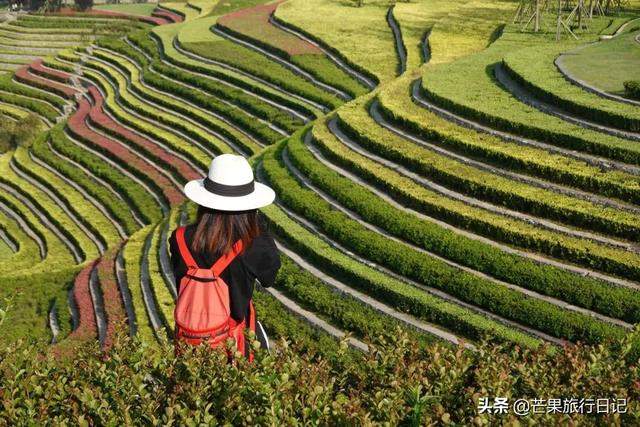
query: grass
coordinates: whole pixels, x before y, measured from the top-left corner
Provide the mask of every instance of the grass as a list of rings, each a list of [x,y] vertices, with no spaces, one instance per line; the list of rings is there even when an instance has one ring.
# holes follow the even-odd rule
[[[7,244],[4,240],[0,240],[0,262],[1,262],[15,254],[14,253],[13,250]]]
[[[124,13],[128,14],[146,16],[151,16],[152,12],[156,9],[156,5],[155,1],[150,3],[141,3],[119,4],[107,4],[94,6],[93,9],[101,10],[105,10]]]
[[[353,3],[344,1],[324,0],[290,0],[280,5],[276,11],[276,16],[281,20],[300,28],[334,48],[357,65],[371,72],[382,82],[392,80],[395,76],[397,63],[394,40],[386,21],[386,15],[389,4],[386,0],[373,0],[365,1],[363,7],[354,7]]]
[[[640,149],[635,142],[580,127],[544,113],[521,102],[500,86],[493,76],[493,68],[508,54],[536,43],[552,42],[553,38],[549,33],[534,36],[520,32],[513,27],[508,27],[502,37],[483,52],[468,56],[452,63],[424,67],[422,86],[429,97],[442,106],[494,127],[555,145],[632,163],[640,163]],[[593,25],[594,30],[605,24],[606,20],[594,18]],[[462,84],[466,90],[459,90]]]
[[[520,49],[504,56],[503,61],[509,72],[513,74],[517,80],[522,82],[538,96],[554,104],[598,122],[615,127],[620,127],[628,129],[640,129],[640,111],[635,107],[598,96],[569,83],[556,67],[553,60],[566,49],[566,42],[557,46],[549,46],[544,49],[537,46],[526,49]],[[640,55],[638,55],[638,66],[640,66]],[[617,67],[613,72],[618,72]]]
[[[254,92],[283,103],[286,105],[301,108],[301,101],[291,96],[284,94],[250,78],[214,65],[195,60],[184,55],[176,50],[173,45],[173,40],[180,33],[181,40],[185,41],[189,40],[195,43],[206,40],[209,34],[209,27],[215,23],[215,18],[202,18],[191,22],[182,32],[183,24],[177,24],[157,27],[153,29],[153,33],[161,40],[163,51],[170,61],[182,67],[202,73],[209,73],[225,80],[229,80],[239,86],[246,88]],[[317,115],[321,114],[318,109],[305,105],[302,110],[311,111]]]
[[[640,80],[640,45],[634,39],[640,32],[633,32],[625,33],[613,39],[600,42],[563,56],[566,69],[573,75],[599,88],[604,91],[619,95],[624,95],[624,81],[631,80]]]

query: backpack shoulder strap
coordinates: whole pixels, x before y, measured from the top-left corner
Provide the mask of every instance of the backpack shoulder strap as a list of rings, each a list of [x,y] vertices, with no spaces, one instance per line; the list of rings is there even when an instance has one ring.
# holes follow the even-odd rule
[[[186,243],[184,235],[185,235],[185,226],[179,227],[176,231],[176,238],[178,246],[181,256],[187,267],[192,267],[199,268],[193,257]]]
[[[211,268],[215,277],[219,276],[235,258],[235,257],[242,252],[243,246],[242,240],[237,240],[234,244],[231,251],[226,254],[220,258],[215,262]]]

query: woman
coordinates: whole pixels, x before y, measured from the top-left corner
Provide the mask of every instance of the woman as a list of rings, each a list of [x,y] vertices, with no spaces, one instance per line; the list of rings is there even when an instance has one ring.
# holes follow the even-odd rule
[[[254,181],[253,172],[248,162],[241,156],[226,154],[213,158],[207,177],[189,182],[184,186],[185,195],[199,206],[195,223],[176,229],[170,237],[170,252],[178,293],[175,315],[176,325],[176,338],[193,344],[206,342],[215,348],[228,338],[234,338],[239,351],[252,358],[248,346],[244,346],[243,329],[250,328],[254,330],[263,347],[268,348],[268,341],[263,328],[255,319],[252,301],[255,279],[264,287],[272,286],[280,265],[279,254],[274,242],[257,210],[273,202],[275,194],[271,188]]]

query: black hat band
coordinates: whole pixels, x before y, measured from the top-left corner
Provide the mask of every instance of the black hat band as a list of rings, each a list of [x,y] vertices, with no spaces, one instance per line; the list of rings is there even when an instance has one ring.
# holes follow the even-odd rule
[[[253,180],[246,184],[238,185],[227,185],[215,182],[206,177],[203,183],[205,189],[210,192],[217,195],[228,197],[239,197],[248,195],[254,192],[255,188],[254,180]]]

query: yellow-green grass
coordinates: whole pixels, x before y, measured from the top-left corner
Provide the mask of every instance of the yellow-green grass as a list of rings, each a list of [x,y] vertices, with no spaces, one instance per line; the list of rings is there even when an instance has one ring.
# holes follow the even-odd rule
[[[270,2],[270,0],[212,0],[214,5],[210,11],[209,14],[213,16],[219,16],[238,10],[243,9],[262,4]],[[191,1],[188,3],[195,3],[197,2]],[[196,0],[199,1],[207,1],[205,0]]]
[[[4,265],[10,266],[9,272],[22,270],[36,263],[41,259],[39,247],[35,241],[22,229],[21,225],[0,211],[0,227],[11,239],[18,247],[16,253],[2,240],[0,240],[0,246],[2,246],[0,258],[0,270],[5,271]]]
[[[568,82],[555,66],[554,61],[557,56],[567,50],[567,43],[548,44],[543,48],[538,45],[525,49],[519,49],[504,56],[503,61],[510,70],[537,90],[544,92],[583,108],[636,121],[640,121],[640,108],[601,97],[580,88]],[[640,56],[640,52],[637,56],[637,63],[633,70],[627,70],[626,76],[635,74],[640,80]],[[612,73],[618,73],[620,69],[611,63]],[[565,59],[575,61],[572,55],[568,55]],[[630,64],[625,60],[625,67]]]
[[[183,24],[174,24],[156,27],[152,30],[162,42],[162,49],[165,55],[173,62],[188,69],[191,67],[198,67],[198,69],[210,70],[218,74],[222,73],[246,84],[250,87],[257,87],[261,90],[272,94],[277,97],[297,104],[301,102],[295,98],[281,92],[275,90],[257,81],[250,78],[215,65],[199,61],[188,57],[177,51],[173,45],[174,37],[178,36],[178,32],[182,35],[181,29]],[[197,40],[203,30],[209,32],[209,27],[215,23],[215,19],[207,18],[201,18],[188,23],[188,30],[184,36],[186,40]],[[322,114],[319,110],[309,105],[304,105],[318,116]]]
[[[428,134],[433,134],[437,141],[447,146],[452,147],[454,151],[462,151],[473,157],[481,154],[494,162],[509,164],[528,164],[532,174],[537,174],[548,180],[559,181],[555,176],[574,176],[580,180],[598,180],[604,183],[609,182],[618,186],[625,186],[630,189],[638,189],[640,185],[640,180],[634,175],[615,170],[605,170],[576,159],[556,154],[550,153],[545,150],[533,147],[523,146],[505,141],[498,137],[472,130],[455,124],[426,109],[415,105],[410,98],[408,86],[412,80],[411,75],[401,78],[379,91],[378,98],[384,110],[395,117],[401,117],[403,121]],[[457,141],[461,145],[453,144],[447,141]]]
[[[428,95],[447,108],[451,108],[497,127],[541,140],[548,143],[579,150],[583,150],[619,160],[632,161],[640,154],[640,146],[635,142],[581,127],[540,111],[519,101],[497,83],[493,76],[493,67],[500,62],[506,54],[529,46],[533,43],[542,43],[546,40],[554,40],[549,32],[534,36],[520,32],[517,27],[509,26],[501,38],[484,51],[458,60],[452,63],[424,67],[422,85]],[[592,25],[597,28],[598,23],[603,24],[606,20],[594,18]]]
[[[154,228],[147,259],[149,268],[150,283],[153,293],[154,300],[160,316],[169,333],[173,331],[173,312],[175,304],[172,295],[163,278],[158,256],[159,245],[162,235],[162,231],[165,226],[167,219]]]
[[[305,31],[338,51],[344,56],[357,65],[371,72],[382,82],[389,81],[395,77],[397,60],[393,36],[386,22],[386,14],[389,7],[389,2],[385,0],[366,0],[363,7],[354,7],[354,3],[331,0],[289,0],[279,6],[275,13],[279,19]]]
[[[123,255],[127,280],[132,300],[132,303],[135,314],[135,321],[137,328],[137,335],[144,341],[150,344],[156,343],[155,335],[145,304],[141,287],[141,264],[144,246],[147,237],[154,229],[155,225],[149,225],[139,230],[131,236],[125,245]]]
[[[25,180],[17,176],[15,172],[9,166],[11,160],[10,156],[4,155],[0,160],[0,173],[3,181],[12,183],[19,187],[22,193],[27,194],[36,201],[36,206],[50,215],[58,225],[62,232],[67,234],[67,236],[71,241],[75,240],[79,248],[84,255],[84,260],[95,259],[99,254],[98,249],[95,245],[87,236],[56,203],[46,194]]]
[[[614,264],[631,266],[640,264],[640,256],[632,252],[596,243],[590,240],[570,237],[521,221],[490,212],[447,197],[430,190],[392,169],[371,160],[355,152],[337,140],[323,124],[318,124],[313,127],[313,136],[320,148],[332,158],[341,159],[339,162],[374,184],[390,189],[390,194],[400,198],[410,206],[415,207],[419,210],[427,209],[426,213],[458,227],[463,228],[496,240],[501,240],[510,245],[519,246],[526,250],[538,250],[542,246],[545,253],[568,258],[572,263],[576,259],[587,259],[591,257],[608,260]],[[357,111],[341,109],[338,113],[342,119],[349,120],[349,124],[368,138],[378,141],[381,147],[395,147],[400,153],[407,145],[395,135],[379,127]],[[590,268],[593,260],[583,262]]]
[[[0,113],[14,119],[20,119],[26,117],[29,113],[14,105],[4,103],[0,102]]]
[[[51,34],[73,34],[92,35],[95,33],[93,29],[89,28],[47,28],[29,27],[17,26],[10,23],[2,26],[2,28],[16,33],[31,34],[42,34],[46,35]]]
[[[336,66],[320,49],[290,33],[282,30],[269,23],[269,16],[274,5],[267,5],[240,11],[236,14],[226,15],[218,19],[217,23],[224,28],[231,31],[241,38],[250,40],[279,56],[283,57],[310,73],[321,81],[346,92],[354,97],[358,96],[366,92],[365,88],[360,85],[341,69]]]
[[[164,2],[160,4],[162,7],[184,16],[184,21],[190,21],[200,16],[200,12],[193,8],[188,6],[187,2]]]
[[[16,212],[26,221],[31,224],[36,231],[43,237],[47,247],[47,257],[43,260],[35,259],[22,270],[18,270],[12,265],[0,265],[0,274],[3,277],[9,277],[28,272],[33,273],[40,273],[59,270],[67,266],[71,266],[75,264],[75,260],[66,245],[41,222],[39,217],[37,216],[20,201],[11,195],[3,193],[1,196],[4,203],[8,203],[12,206],[16,207]],[[0,166],[3,176],[9,176],[10,172],[13,176],[14,181],[16,176],[11,171],[7,171],[10,158],[13,154],[12,151],[0,156]]]
[[[213,33],[209,28],[217,22],[217,17],[206,17],[188,23],[178,32],[178,40],[185,49],[203,57],[225,63],[240,69],[245,72],[273,83],[289,91],[325,105],[330,108],[334,108],[343,103],[336,97],[315,86],[310,82],[295,74],[285,67],[250,49],[227,40]],[[152,31],[157,32],[158,26]]]
[[[151,106],[147,107],[144,111],[156,110],[155,115],[161,115],[164,121],[179,129],[186,127],[192,132],[198,135],[199,139],[208,144],[217,139],[208,129],[213,128],[221,129],[233,138],[240,146],[245,147],[252,152],[256,152],[260,149],[258,145],[236,129],[213,116],[180,100],[153,91],[143,86],[141,80],[140,72],[133,62],[116,55],[103,51],[99,51],[99,58],[108,60],[109,64],[90,62],[93,66],[99,65],[101,69],[118,82],[120,93],[126,84],[125,78],[122,73],[125,69],[131,84],[139,94],[143,95],[144,99],[163,105],[169,104],[186,113],[191,118],[197,121],[201,125],[197,127],[190,123],[185,123],[184,118],[156,109]],[[217,151],[222,152],[229,150],[228,145],[221,140],[214,143]],[[118,64],[117,68],[110,64]]]
[[[65,200],[72,210],[88,224],[89,228],[94,230],[101,236],[108,247],[114,246],[120,241],[120,237],[112,222],[100,212],[95,210],[95,206],[88,201],[76,190],[57,176],[34,162],[29,156],[27,148],[19,147],[16,151],[14,157],[15,161],[20,165],[21,169],[26,169],[30,174],[38,177],[39,181],[45,182],[60,199]]]
[[[199,16],[205,16],[211,13],[216,6],[220,3],[218,0],[192,0],[187,2],[190,9],[194,9],[199,10]],[[240,3],[242,0],[233,2],[236,3]]]
[[[104,10],[117,12],[134,15],[146,16],[150,16],[156,7],[157,3],[153,2],[148,3],[134,3],[112,4],[95,5],[92,9],[100,10]]]
[[[27,40],[44,42],[55,41],[70,41],[83,42],[92,40],[95,36],[88,34],[58,34],[54,33],[50,34],[30,33],[25,33],[16,31],[12,28],[7,26],[0,26],[0,36],[15,40]]]
[[[635,39],[640,31],[633,31],[621,35],[610,40],[605,40],[563,56],[563,65],[567,71],[577,78],[599,88],[604,91],[620,95],[624,95],[623,81],[634,80],[640,80],[640,44]]]

